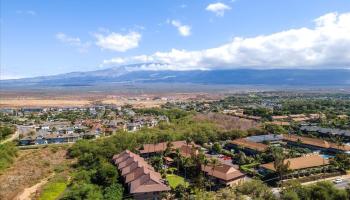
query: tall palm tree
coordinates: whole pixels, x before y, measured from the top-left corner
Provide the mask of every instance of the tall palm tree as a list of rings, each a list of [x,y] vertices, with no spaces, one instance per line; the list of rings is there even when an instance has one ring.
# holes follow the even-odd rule
[[[210,161],[210,162],[212,173],[211,175],[213,176],[215,168],[219,166],[220,164],[219,160],[215,158],[211,158]],[[211,190],[211,184],[210,186],[210,192]]]
[[[179,149],[176,149],[175,154],[175,159],[177,163],[177,171],[179,174],[179,164],[181,160],[181,155]]]
[[[191,166],[191,162],[190,158],[186,157],[183,157],[182,162],[183,168],[184,166],[185,174],[185,179],[187,179],[187,168]]]
[[[166,147],[164,152],[164,156],[168,156],[171,152],[172,151],[172,147],[174,146],[172,142],[168,141],[166,144]]]
[[[341,150],[341,147],[345,146],[344,145],[341,137],[340,136],[336,136],[334,139],[334,141],[336,144],[339,150]]]
[[[275,169],[279,176],[279,180],[282,181],[284,175],[289,172],[290,161],[285,162],[286,156],[283,152],[283,150],[275,149],[273,153],[274,160],[273,164]]]
[[[192,141],[193,140],[189,137],[186,137],[186,143],[187,147],[186,150],[186,154],[190,154],[189,153],[188,151],[187,153],[189,145]]]

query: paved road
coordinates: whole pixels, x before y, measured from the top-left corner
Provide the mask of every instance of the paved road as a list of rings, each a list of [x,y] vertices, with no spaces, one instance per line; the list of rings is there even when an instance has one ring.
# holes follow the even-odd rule
[[[340,189],[344,189],[348,187],[350,187],[350,175],[343,175],[345,176],[340,176],[329,178],[327,178],[326,181],[330,181],[331,182],[335,185],[336,188]],[[272,193],[277,197],[281,196],[280,195],[281,188],[272,188]],[[302,183],[302,185],[305,185],[314,184],[321,181],[325,181],[326,180],[324,179],[320,179],[320,180],[310,182]],[[343,180],[343,182],[337,184],[333,183],[333,179],[334,180],[338,178],[344,179]]]
[[[342,183],[334,184],[336,188],[340,189],[344,189],[349,186],[350,182],[350,177],[345,178],[343,179],[344,181]]]

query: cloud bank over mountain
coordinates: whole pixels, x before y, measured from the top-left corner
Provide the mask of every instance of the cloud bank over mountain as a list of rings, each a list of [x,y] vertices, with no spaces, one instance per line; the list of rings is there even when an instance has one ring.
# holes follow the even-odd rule
[[[118,57],[102,61],[106,65],[127,64],[140,62],[147,63],[159,63],[155,64],[141,65],[140,70],[192,70],[201,69],[205,70],[218,69],[228,69],[243,68],[258,69],[281,68],[306,68],[304,69],[346,68],[350,68],[350,13],[328,13],[314,20],[314,26],[310,28],[305,27],[287,30],[267,35],[262,35],[254,37],[236,37],[230,42],[214,48],[192,51],[180,49],[173,49],[167,52],[156,52],[151,55],[141,55],[130,57]]]

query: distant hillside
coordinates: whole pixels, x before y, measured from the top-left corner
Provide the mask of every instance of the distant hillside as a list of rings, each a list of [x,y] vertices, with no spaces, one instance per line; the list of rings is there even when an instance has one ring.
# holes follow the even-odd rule
[[[208,85],[215,84],[257,85],[287,85],[298,86],[296,85],[322,86],[350,85],[350,70],[341,69],[331,70],[313,70],[291,69],[275,69],[263,70],[245,69],[217,70],[205,71],[201,70],[183,71],[129,71],[124,67],[114,67],[114,68],[85,72],[76,72],[52,76],[48,76],[11,80],[4,80],[0,81],[2,87],[41,86],[49,87],[50,86],[74,86],[101,85],[111,83],[191,83]]]

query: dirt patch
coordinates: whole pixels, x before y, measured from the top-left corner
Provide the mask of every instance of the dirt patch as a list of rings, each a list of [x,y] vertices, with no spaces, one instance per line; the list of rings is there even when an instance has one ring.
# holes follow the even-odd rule
[[[16,200],[26,200],[31,199],[31,196],[36,193],[39,189],[40,188],[47,183],[50,178],[54,176],[54,174],[50,175],[49,177],[45,178],[38,183],[28,188],[25,188],[22,193],[21,193],[14,198]]]
[[[87,100],[65,100],[47,99],[8,99],[4,100],[0,100],[0,107],[16,107],[14,108],[23,107],[68,107],[73,106],[78,107],[82,107],[90,105],[91,102]]]
[[[195,120],[204,121],[209,121],[214,123],[220,128],[226,131],[235,130],[247,130],[253,128],[258,128],[261,124],[253,120],[245,119],[233,116],[216,113],[209,113],[207,114],[197,114],[194,118]]]
[[[51,175],[57,167],[71,163],[73,161],[66,158],[66,147],[60,147],[50,147],[37,149],[25,150],[20,150],[19,155],[11,167],[4,171],[0,176],[0,199],[5,200],[10,200],[15,198],[19,194],[23,192],[25,188],[29,188],[43,180]]]

